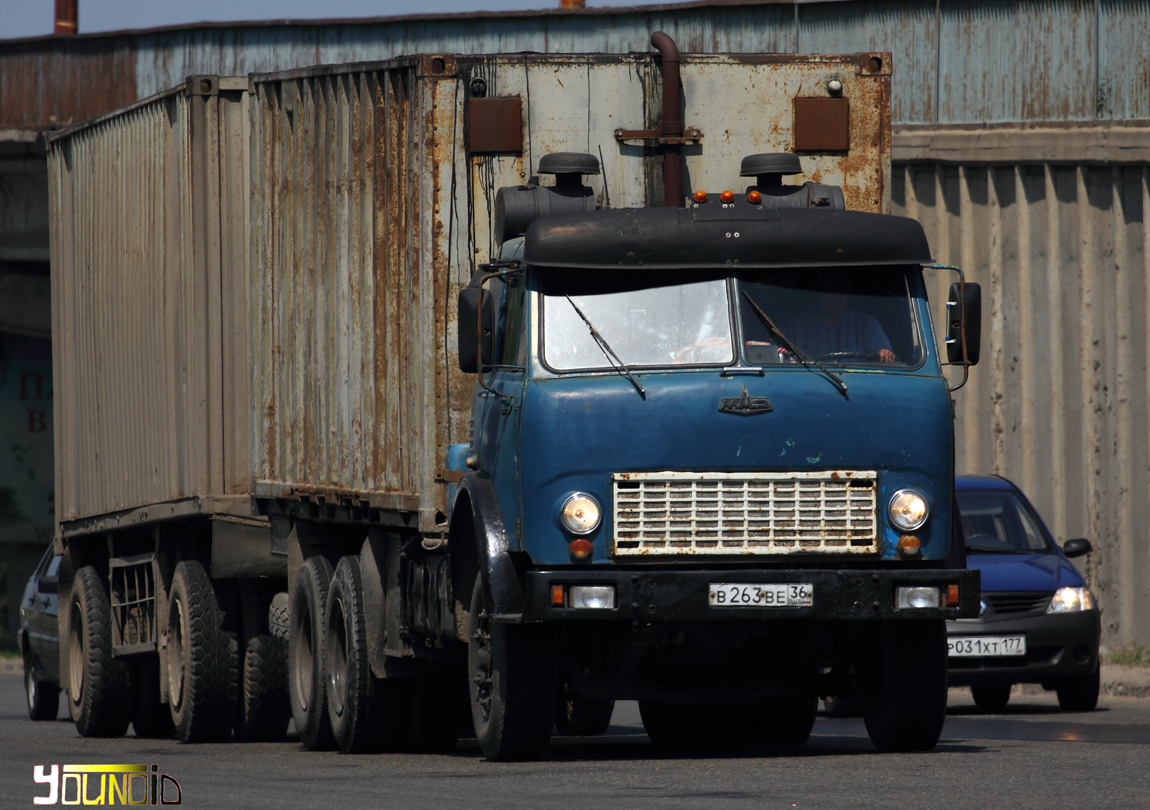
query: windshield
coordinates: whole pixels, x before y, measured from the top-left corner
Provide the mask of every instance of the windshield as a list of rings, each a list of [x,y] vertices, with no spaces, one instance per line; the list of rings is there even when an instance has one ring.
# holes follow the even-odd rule
[[[588,322],[596,329],[624,365],[638,367],[686,364],[701,365],[727,365],[734,362],[734,354],[727,282],[722,278],[696,282],[633,290],[597,292],[590,294],[550,294],[544,296],[544,360],[550,368],[562,371],[611,368],[612,364],[591,333]]]
[[[1043,533],[1022,501],[1013,493],[1004,491],[968,492],[959,491],[957,495],[967,550],[971,552],[998,553],[1023,553],[1048,552],[1050,547]]]
[[[911,367],[922,361],[922,350],[911,300],[911,278],[906,269],[864,267],[856,268],[812,268],[752,272],[739,275],[740,309],[745,356],[751,365],[799,362],[777,331],[805,355],[825,365],[891,364]]]

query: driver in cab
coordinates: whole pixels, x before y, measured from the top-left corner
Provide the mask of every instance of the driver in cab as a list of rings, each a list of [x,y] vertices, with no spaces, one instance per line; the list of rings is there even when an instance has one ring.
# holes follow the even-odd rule
[[[897,362],[897,357],[886,334],[878,322],[869,315],[849,309],[848,305],[854,286],[849,278],[833,275],[823,281],[822,289],[810,293],[811,305],[799,312],[779,318],[776,323],[780,331],[803,352],[815,358],[832,361],[838,356],[860,359],[868,356],[884,363]]]

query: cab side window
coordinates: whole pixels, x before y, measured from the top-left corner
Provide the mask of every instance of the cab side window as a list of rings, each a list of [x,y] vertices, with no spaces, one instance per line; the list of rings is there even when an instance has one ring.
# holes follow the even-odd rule
[[[520,276],[515,275],[508,277],[503,300],[502,327],[500,341],[499,364],[509,366],[520,365],[519,352],[523,329],[523,312],[525,289]]]

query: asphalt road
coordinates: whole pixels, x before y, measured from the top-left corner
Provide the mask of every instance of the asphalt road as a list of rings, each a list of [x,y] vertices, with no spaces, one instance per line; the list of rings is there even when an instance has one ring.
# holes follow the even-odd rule
[[[964,690],[954,690],[942,742],[932,754],[878,755],[868,740],[861,720],[819,719],[807,746],[717,752],[712,756],[669,757],[654,750],[644,734],[635,703],[619,703],[608,735],[587,739],[555,738],[544,762],[498,765],[483,761],[473,740],[461,742],[451,755],[346,755],[305,752],[295,740],[280,744],[222,744],[183,746],[168,740],[81,740],[68,720],[34,723],[27,719],[19,675],[1,675],[0,684],[0,807],[29,807],[44,790],[33,782],[33,766],[70,763],[153,763],[180,782],[185,806],[205,808],[436,808],[468,808],[593,810],[597,808],[946,808],[1150,808],[1150,699],[1103,697],[1098,710],[1088,713],[1062,713],[1053,695],[1015,697],[1004,712],[993,716],[980,713]]]

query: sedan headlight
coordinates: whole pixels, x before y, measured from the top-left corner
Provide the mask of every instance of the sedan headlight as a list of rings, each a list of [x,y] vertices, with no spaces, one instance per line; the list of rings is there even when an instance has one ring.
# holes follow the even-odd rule
[[[891,523],[898,529],[905,532],[917,530],[924,525],[929,516],[929,507],[924,496],[914,490],[906,489],[895,492],[888,505],[888,516]]]
[[[591,496],[585,493],[577,492],[570,495],[564,502],[560,510],[560,518],[563,525],[567,530],[574,534],[582,535],[592,533],[599,525],[602,517],[599,503]]]
[[[1093,595],[1087,587],[1064,587],[1056,591],[1047,609],[1047,614],[1095,610],[1095,601]]]

